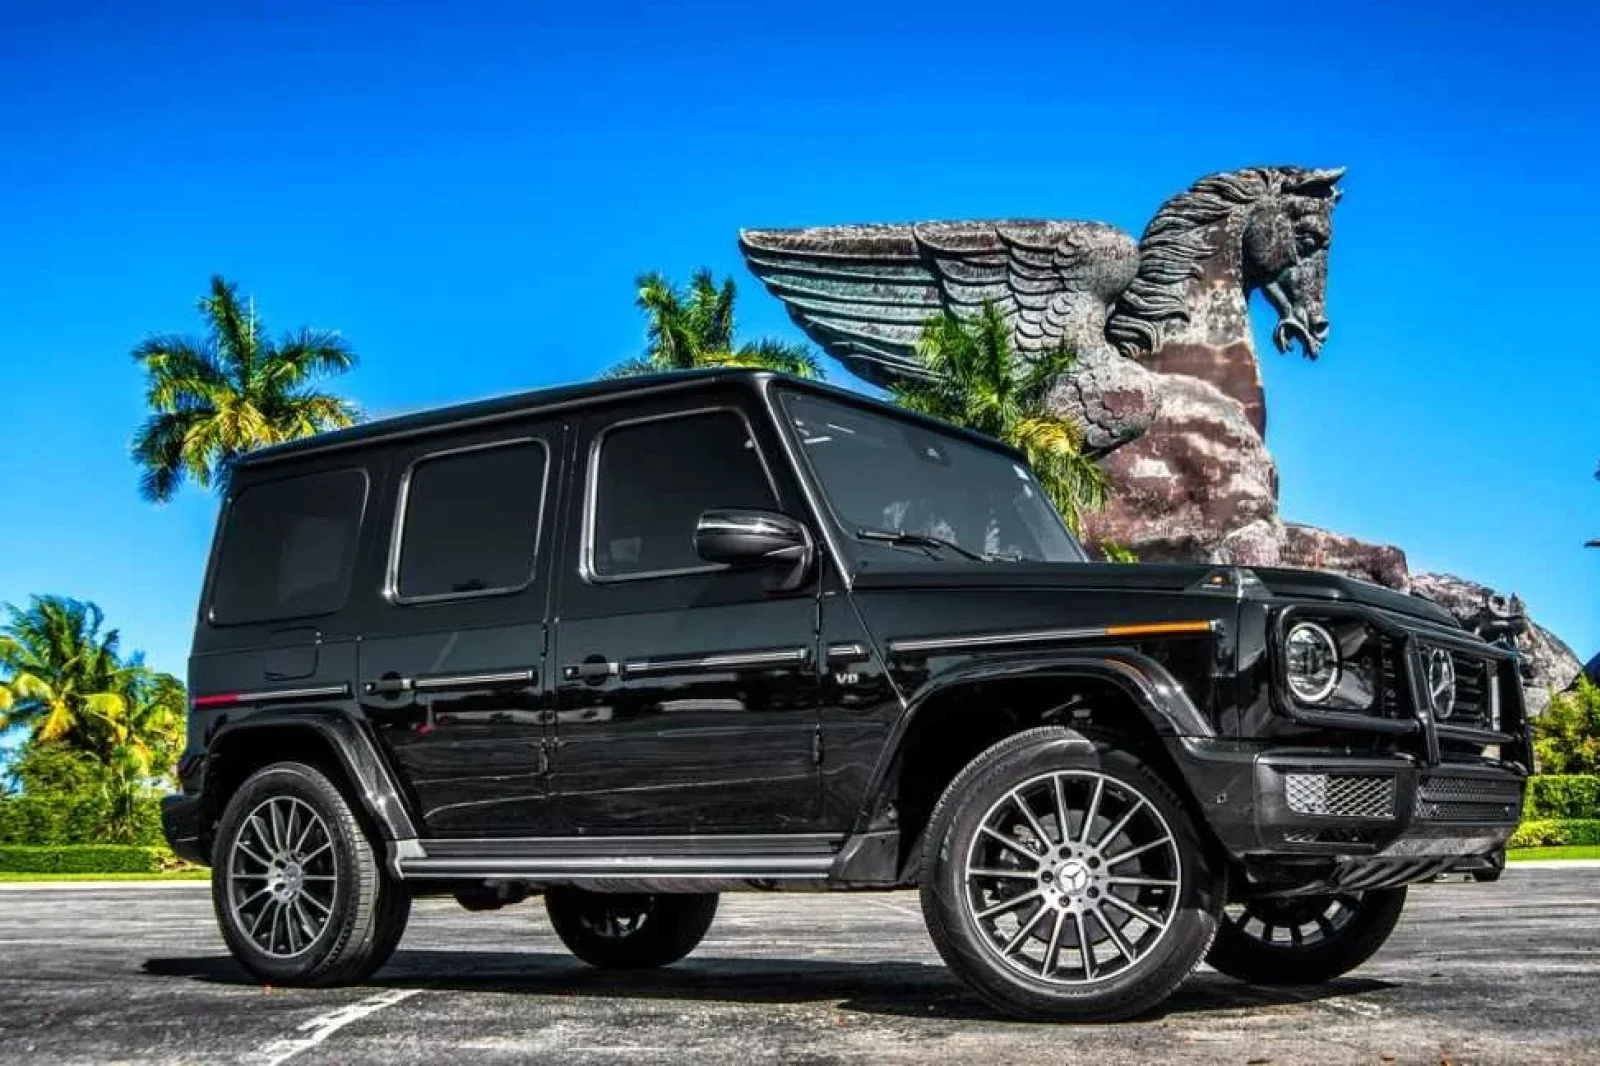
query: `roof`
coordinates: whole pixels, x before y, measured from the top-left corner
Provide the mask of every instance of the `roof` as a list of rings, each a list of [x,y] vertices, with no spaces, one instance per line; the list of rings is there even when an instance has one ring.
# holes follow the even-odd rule
[[[643,395],[677,392],[693,392],[730,384],[751,388],[771,379],[851,402],[887,407],[899,415],[1013,454],[1015,450],[988,437],[837,387],[766,370],[739,368],[710,368],[592,381],[523,392],[381,419],[264,448],[237,458],[233,467],[243,470],[293,457],[308,457],[343,448],[425,434],[463,426],[483,424],[538,413],[564,410]]]

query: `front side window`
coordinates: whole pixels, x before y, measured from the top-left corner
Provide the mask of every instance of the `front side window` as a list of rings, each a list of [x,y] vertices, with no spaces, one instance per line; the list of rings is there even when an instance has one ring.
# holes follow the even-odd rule
[[[547,467],[547,452],[541,441],[524,440],[423,457],[412,466],[406,485],[403,514],[392,588],[401,601],[508,592],[528,586],[532,579]]]
[[[745,420],[735,412],[718,410],[617,425],[605,431],[600,438],[591,487],[592,522],[589,565],[594,576],[606,579],[707,569],[695,550],[693,540],[699,515],[708,509],[728,507],[775,509],[775,495]]]
[[[946,553],[936,544],[923,544],[931,558],[977,556],[990,560],[1077,562],[1086,559],[1030,470],[1011,455],[913,421],[798,391],[785,391],[782,404],[805,459],[845,533],[864,542],[881,543],[900,538],[931,538],[956,546]]]
[[[352,469],[287,478],[244,487],[231,502],[222,534],[209,608],[209,620],[220,625],[251,623],[330,613],[344,607],[368,488],[364,471]]]

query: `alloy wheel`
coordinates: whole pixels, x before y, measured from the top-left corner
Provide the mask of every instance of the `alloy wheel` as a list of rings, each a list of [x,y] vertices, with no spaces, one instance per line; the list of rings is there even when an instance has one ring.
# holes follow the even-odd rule
[[[1254,900],[1247,903],[1230,905],[1224,909],[1224,920],[1244,934],[1269,946],[1301,948],[1312,946],[1331,940],[1351,922],[1361,906],[1361,892],[1326,896],[1292,897],[1278,899]]]
[[[1149,798],[1127,782],[1092,770],[1066,770],[1036,776],[1011,790],[986,811],[969,847],[965,868],[966,906],[986,948],[1004,963],[1033,979],[1072,987],[1093,984],[1121,975],[1150,955],[1174,923],[1185,872],[1172,828]]]
[[[336,851],[327,823],[313,807],[297,797],[282,795],[267,799],[255,807],[241,823],[228,854],[227,883],[229,906],[235,924],[262,952],[277,958],[291,958],[307,951],[327,929],[333,913],[339,871]]]

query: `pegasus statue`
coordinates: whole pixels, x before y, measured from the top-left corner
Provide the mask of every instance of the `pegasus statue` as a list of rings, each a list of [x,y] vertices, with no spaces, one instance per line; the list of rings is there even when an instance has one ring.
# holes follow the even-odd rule
[[[1010,325],[1015,356],[1024,360],[1065,344],[1079,356],[1076,370],[1055,387],[1053,405],[1082,422],[1087,449],[1102,456],[1145,434],[1160,413],[1163,389],[1155,375],[1186,375],[1206,382],[1240,403],[1257,434],[1265,434],[1265,401],[1250,329],[1249,295],[1259,289],[1279,316],[1271,337],[1281,353],[1296,347],[1315,360],[1328,333],[1325,293],[1332,210],[1339,199],[1341,170],[1269,165],[1206,176],[1162,205],[1138,241],[1116,227],[1092,221],[1022,220],[839,226],[786,230],[744,230],[739,241],[748,264],[808,336],[856,375],[881,386],[926,373],[914,350],[927,320],[942,310],[970,317],[988,300],[1002,311]]]

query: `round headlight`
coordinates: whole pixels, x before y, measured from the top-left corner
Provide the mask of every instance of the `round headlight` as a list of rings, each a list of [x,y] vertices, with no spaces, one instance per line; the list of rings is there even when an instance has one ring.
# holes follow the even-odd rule
[[[1286,682],[1295,697],[1304,703],[1319,703],[1328,698],[1337,686],[1340,676],[1341,662],[1337,643],[1327,629],[1312,622],[1299,622],[1291,627],[1285,639]]]

